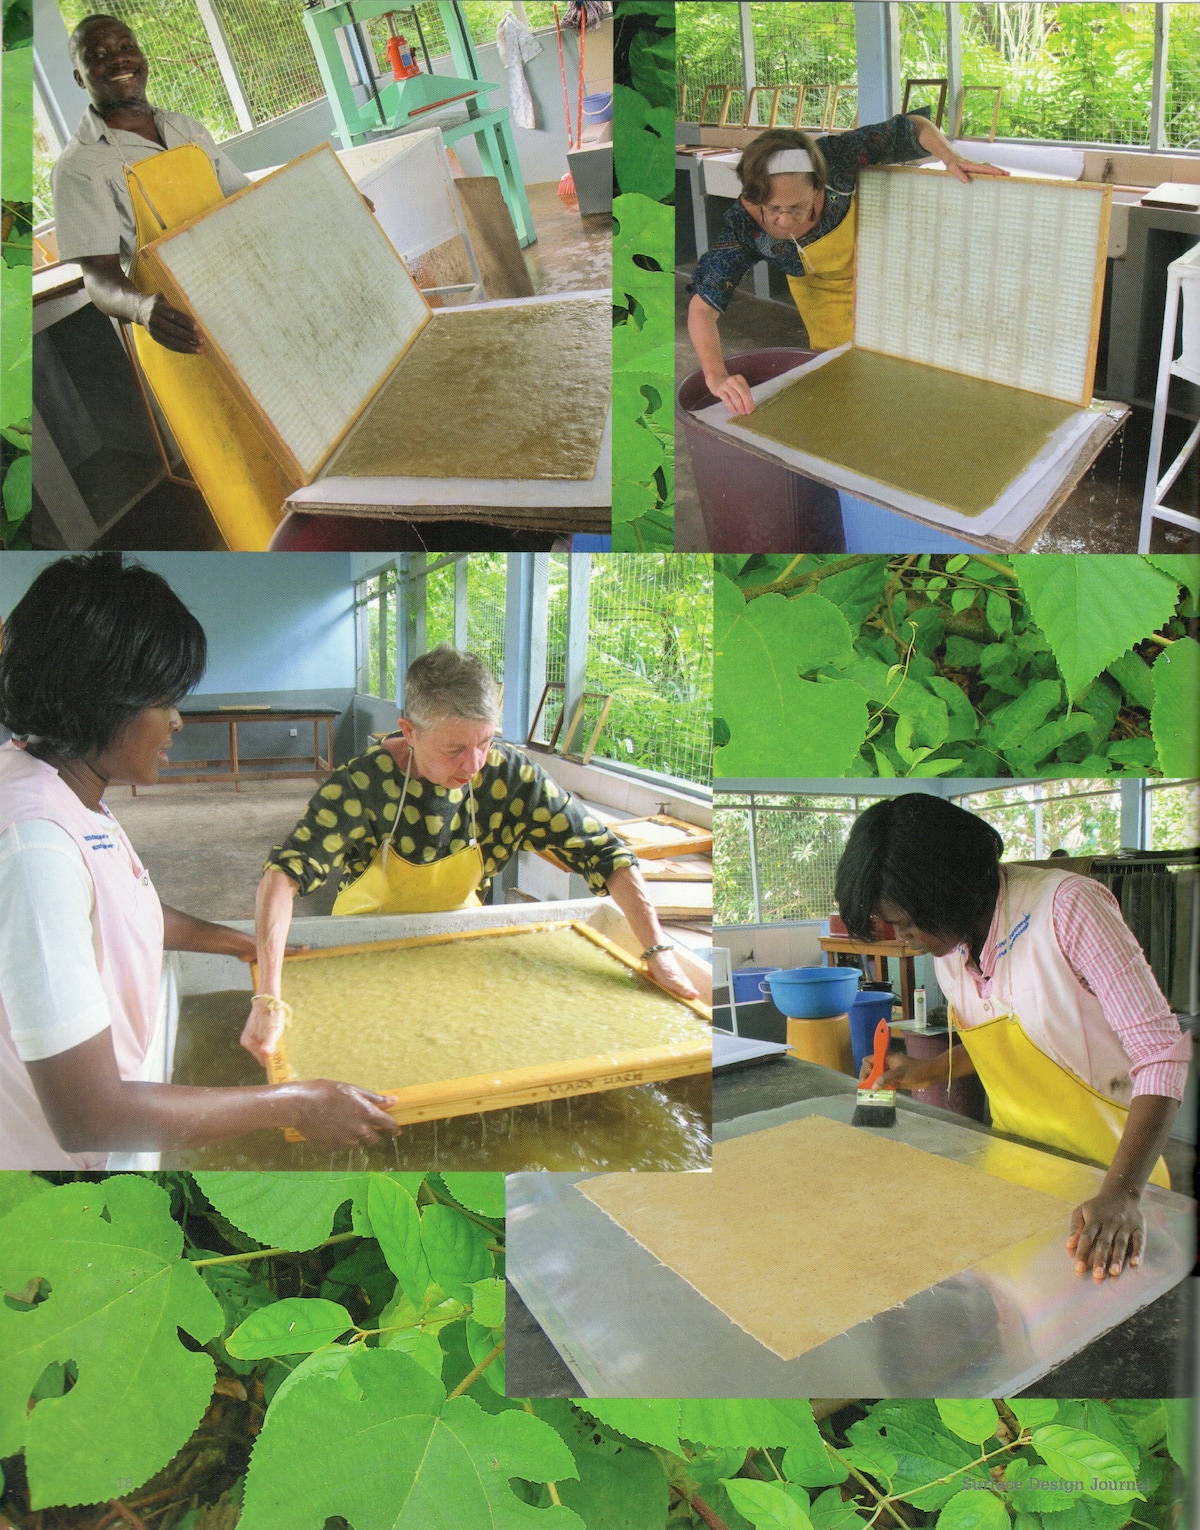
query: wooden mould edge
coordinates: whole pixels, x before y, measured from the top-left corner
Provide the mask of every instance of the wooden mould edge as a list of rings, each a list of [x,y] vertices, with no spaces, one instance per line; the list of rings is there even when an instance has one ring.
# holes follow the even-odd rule
[[[691,1043],[579,1059],[384,1091],[393,1097],[386,1109],[401,1125],[441,1119],[711,1072],[711,1043]],[[372,943],[357,943],[285,956],[285,964],[336,956],[445,944],[468,939],[571,928],[659,988],[645,964],[581,920],[541,922]],[[271,1085],[295,1080],[284,1043],[267,1059],[266,1072]],[[669,995],[711,1026],[712,1010],[701,1002]],[[293,1143],[305,1140],[294,1128],[284,1128],[285,1139]],[[258,988],[258,963],[251,963],[254,987]]]
[[[304,468],[280,436],[278,429],[259,404],[228,357],[216,343],[202,322],[193,312],[183,292],[159,256],[159,248],[233,202],[247,196],[302,161],[328,151],[356,194],[362,197],[349,174],[328,143],[324,142],[228,197],[215,206],[167,231],[138,252],[138,259],[172,305],[192,317],[203,335],[206,351],[219,375],[253,418],[268,450],[297,488],[312,483],[365,414],[370,405],[432,320],[432,310],[426,298],[412,282],[426,311],[423,321],[393,362],[355,408],[347,423],[311,471]],[[388,240],[389,249],[412,283],[411,274]]]
[[[997,386],[1031,392],[1041,397],[1053,397],[1085,409],[1093,403],[1094,379],[1101,319],[1111,217],[1112,187],[1108,184],[1083,181],[1058,180],[1043,176],[1011,174],[998,179],[1101,193],[1101,210],[1097,241],[1097,257],[1094,281],[1091,325],[1088,354],[1080,396],[1075,399],[1061,399],[1060,395],[987,379]],[[860,226],[856,221],[852,301],[852,347],[869,351],[874,348],[859,344],[856,337],[858,256],[860,240]],[[891,174],[920,174],[928,168],[920,165],[878,165],[866,167],[867,171]],[[959,369],[906,357],[898,357],[914,364],[965,376]],[[888,355],[896,353],[876,352]]]

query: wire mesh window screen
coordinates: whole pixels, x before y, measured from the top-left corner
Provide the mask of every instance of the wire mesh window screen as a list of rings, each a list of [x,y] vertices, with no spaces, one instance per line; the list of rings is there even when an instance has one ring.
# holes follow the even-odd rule
[[[678,112],[686,120],[697,121],[706,85],[727,84],[742,88],[742,54],[738,22],[738,6],[725,3],[713,3],[709,0],[682,0],[676,6],[676,86]],[[710,112],[709,121],[715,120],[715,112]]]
[[[467,555],[467,648],[484,660],[493,676],[500,682],[504,674],[506,587],[507,561],[504,553],[479,553]]]
[[[1072,3],[978,3],[961,7],[963,83],[970,85],[1003,85],[998,136],[1138,145],[1149,143],[1155,5],[1146,4]],[[1195,53],[1190,73],[1195,79]]]
[[[857,59],[853,7],[819,2],[798,6],[752,4],[750,9],[755,58],[755,79],[760,86],[806,86],[801,122],[803,127],[852,126],[857,112]],[[778,126],[791,126],[798,97],[795,91],[782,92]]]
[[[33,219],[35,226],[52,217],[53,211],[50,187],[50,172],[57,156],[35,119],[33,130]]]
[[[427,571],[425,578],[426,646],[429,651],[443,643],[452,645],[454,640],[454,603],[455,563],[446,563]]]
[[[359,583],[356,588],[355,612],[357,619],[357,687],[360,693],[387,699],[395,698],[396,691],[395,652],[397,578],[394,570],[388,570]]]
[[[1200,781],[1146,781],[1144,785],[1147,827],[1147,847],[1153,851],[1200,848]]]
[[[420,20],[420,28],[432,59],[449,54],[450,45],[438,4],[433,0],[426,0],[414,7],[396,7],[393,20],[397,33],[404,36],[412,48],[415,60],[424,69],[425,63],[412,14],[415,10]],[[497,26],[502,18],[512,7],[504,0],[469,0],[463,7],[475,48],[495,43]],[[391,34],[386,16],[380,16],[363,23],[374,49],[379,74],[391,74],[386,54],[387,41]],[[554,26],[553,3],[527,3],[525,8],[527,21],[531,29]],[[560,18],[565,14],[566,4],[560,4]]]
[[[1167,89],[1164,110],[1165,143],[1170,148],[1200,150],[1200,6],[1190,3],[1168,5]]]
[[[711,679],[712,589],[711,558],[684,554],[599,554],[592,557],[588,629],[587,688],[612,695],[614,701],[596,751],[599,756],[706,785],[711,777]]]
[[[568,599],[568,579],[571,554],[566,553],[549,554],[547,588],[546,683],[564,684],[566,671]],[[561,713],[563,696],[561,692],[549,691],[534,736],[541,741],[548,740]],[[535,708],[539,698],[533,698]]]
[[[304,0],[273,0],[269,5],[260,0],[213,0],[256,125],[265,122],[323,96],[325,91],[303,23]]]
[[[1093,786],[1092,782],[1046,780],[1033,784],[967,794],[958,799],[958,805],[985,818],[1004,837],[1004,861],[1043,860],[1060,848],[1072,856],[1112,855],[1119,851],[1121,839],[1121,801],[1119,788]]]
[[[194,0],[112,0],[103,13],[117,18],[133,31],[149,63],[148,97],[154,104],[195,117],[219,140],[238,132],[238,124],[217,61]],[[58,0],[59,11],[69,32],[85,17],[96,13],[96,6],[88,0]],[[269,18],[281,7],[261,0],[256,8]],[[80,114],[87,101],[80,93]]]
[[[720,926],[826,918],[835,910],[834,889],[837,866],[854,820],[875,798],[751,794],[747,796],[717,795],[714,814],[714,922]]]

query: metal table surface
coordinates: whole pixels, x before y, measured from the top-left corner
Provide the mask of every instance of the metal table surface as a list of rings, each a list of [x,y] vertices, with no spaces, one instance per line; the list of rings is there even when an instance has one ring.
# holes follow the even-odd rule
[[[1146,1192],[1147,1252],[1140,1270],[1099,1286],[1075,1276],[1063,1248],[1064,1228],[1049,1228],[786,1363],[734,1324],[573,1188],[582,1176],[522,1174],[508,1180],[508,1277],[589,1396],[1000,1396],[1019,1392],[1180,1283],[1191,1269],[1192,1202],[1152,1186]],[[1085,1200],[1100,1182],[1102,1171],[994,1137],[929,1106],[899,1110],[897,1139],[969,1164],[987,1153],[989,1170],[1072,1200]],[[778,1124],[815,1111],[848,1122],[853,1111],[853,1084],[847,1078],[845,1092],[797,1101],[715,1125],[716,1140]],[[889,1229],[885,1218],[877,1229],[863,1229],[864,1258],[885,1257]],[[837,1076],[806,1066],[800,1080],[811,1089]],[[1097,1391],[1125,1395],[1115,1374]]]

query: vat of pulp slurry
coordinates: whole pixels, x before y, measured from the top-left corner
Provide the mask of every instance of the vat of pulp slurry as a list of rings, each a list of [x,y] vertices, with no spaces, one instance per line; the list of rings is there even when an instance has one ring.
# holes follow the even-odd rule
[[[717,402],[706,386],[701,369],[686,376],[677,390],[677,420],[686,438],[710,551],[742,553],[791,552],[840,552],[846,550],[838,492],[774,461],[696,418],[694,412]],[[814,352],[796,349],[770,349],[726,357],[726,365],[731,375],[742,375],[752,388],[813,359]]]

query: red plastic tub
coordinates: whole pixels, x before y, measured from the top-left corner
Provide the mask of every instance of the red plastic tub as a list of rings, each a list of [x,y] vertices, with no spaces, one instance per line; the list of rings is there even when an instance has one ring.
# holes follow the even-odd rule
[[[706,387],[701,369],[687,375],[677,390],[677,423],[687,440],[710,551],[744,553],[842,552],[846,549],[838,491],[768,459],[694,417],[694,411],[718,402]],[[796,349],[770,349],[725,358],[729,373],[743,375],[752,387],[812,359],[816,352]]]

